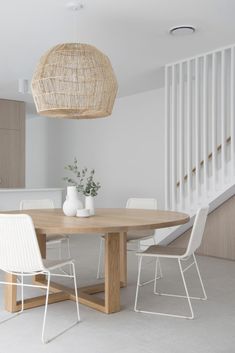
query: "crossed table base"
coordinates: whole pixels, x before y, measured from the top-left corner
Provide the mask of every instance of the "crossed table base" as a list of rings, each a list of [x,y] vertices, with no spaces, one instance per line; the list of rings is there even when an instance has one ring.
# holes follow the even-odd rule
[[[126,233],[110,233],[105,236],[105,283],[100,283],[84,287],[78,288],[78,297],[80,303],[100,311],[108,314],[120,311],[120,287],[125,287],[127,282],[126,247]],[[62,285],[52,281],[51,280],[50,289],[49,299],[48,304],[66,300],[76,300],[74,290],[68,287]],[[5,310],[12,312],[16,312],[21,310],[21,301],[17,301],[17,286],[5,285]],[[27,309],[45,305],[45,295],[24,299],[24,308]],[[41,252],[43,258],[46,258],[46,234],[38,234],[38,240]],[[45,275],[35,275],[33,282],[38,285],[45,284]],[[16,275],[6,274],[6,282],[16,282]],[[105,298],[103,299],[94,295],[101,292],[105,292]],[[120,281],[116,279],[120,277]]]
[[[35,226],[42,257],[46,259],[46,234],[65,233],[63,234],[92,233],[105,234],[105,282],[84,287],[78,289],[79,302],[87,306],[107,314],[114,313],[120,311],[120,288],[126,286],[127,282],[127,254],[126,243],[127,231],[132,230],[154,229],[186,223],[189,219],[188,215],[181,213],[167,211],[119,209],[98,209],[96,215],[87,219],[81,219],[64,216],[60,209],[53,210],[32,210],[21,212],[29,214],[32,218]],[[66,300],[75,300],[74,290],[55,282],[51,282],[50,287],[49,303],[54,303]],[[21,310],[21,301],[17,301],[17,286],[11,285],[5,285],[4,300],[5,298],[5,309],[10,312],[16,312]],[[27,309],[43,305],[45,304],[45,295],[24,299],[24,308]],[[45,275],[36,275],[34,278],[34,284],[40,284],[45,283]],[[16,275],[6,274],[6,282],[16,283]],[[104,299],[96,296],[95,294],[104,292]],[[21,213],[18,211],[13,211],[7,213]]]

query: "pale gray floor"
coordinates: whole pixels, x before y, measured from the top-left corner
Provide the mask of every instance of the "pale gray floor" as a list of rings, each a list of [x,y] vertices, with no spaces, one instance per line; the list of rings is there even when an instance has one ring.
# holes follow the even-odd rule
[[[40,340],[43,312],[43,308],[32,309],[0,326],[0,353],[32,353],[63,353],[67,352],[74,353],[127,353],[144,352],[148,353],[169,352],[212,353],[235,352],[235,262],[203,257],[198,257],[198,261],[205,284],[208,296],[208,301],[193,301],[196,320],[188,320],[135,313],[133,309],[137,267],[136,257],[132,252],[128,257],[128,287],[122,290],[122,312],[111,315],[106,315],[95,311],[81,305],[81,323],[47,345],[43,345]],[[98,254],[98,238],[94,236],[84,237],[80,236],[72,239],[72,254],[77,260],[77,271],[80,275],[80,285],[93,282],[95,278]],[[47,332],[49,336],[53,335],[73,320],[75,313],[75,307],[72,301],[49,305]],[[150,285],[141,290],[140,305],[157,310],[172,310],[176,313],[187,313],[187,308],[183,299],[161,298],[152,295],[152,286]],[[176,264],[170,260],[162,262],[164,277],[159,284],[162,290],[173,290],[178,293],[184,293]],[[197,281],[194,270],[187,275],[192,294],[199,294]],[[153,270],[153,263],[147,263],[143,275],[144,280],[151,277]],[[1,318],[7,314],[1,310]],[[0,294],[2,299],[2,288]]]

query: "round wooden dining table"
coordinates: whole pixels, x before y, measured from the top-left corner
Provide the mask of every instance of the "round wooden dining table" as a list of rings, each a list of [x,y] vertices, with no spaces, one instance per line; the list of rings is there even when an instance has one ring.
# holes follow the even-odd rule
[[[93,284],[87,287],[79,288],[79,302],[85,305],[108,314],[120,311],[120,287],[126,286],[127,282],[127,246],[126,237],[128,231],[155,229],[179,225],[189,222],[189,217],[187,214],[170,211],[154,210],[132,209],[108,209],[95,209],[95,215],[87,218],[71,217],[64,216],[62,209],[48,209],[16,211],[6,212],[9,213],[23,213],[31,216],[34,224],[41,252],[43,258],[46,258],[46,236],[52,234],[69,234],[71,237],[77,234],[82,234],[87,237],[90,234],[104,234],[105,240],[105,272],[104,283]],[[64,300],[75,300],[74,292],[69,288],[52,281],[50,289],[49,303],[52,303]],[[21,303],[17,301],[16,285],[5,285],[5,309],[11,312],[15,312],[21,310]],[[32,308],[40,305],[44,305],[46,296],[42,295],[37,297],[25,299],[25,308]],[[39,275],[34,277],[34,282],[38,284],[46,281],[43,275]],[[6,281],[11,282],[16,281],[16,277],[10,274],[6,274]],[[104,291],[104,299],[94,295]]]

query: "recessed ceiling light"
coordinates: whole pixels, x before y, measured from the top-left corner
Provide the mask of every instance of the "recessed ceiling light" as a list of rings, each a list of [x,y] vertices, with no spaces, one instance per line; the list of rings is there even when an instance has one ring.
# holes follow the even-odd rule
[[[172,35],[177,36],[181,36],[193,34],[196,30],[195,27],[191,26],[187,26],[183,25],[185,26],[180,26],[174,27],[171,29],[170,29],[169,33]]]

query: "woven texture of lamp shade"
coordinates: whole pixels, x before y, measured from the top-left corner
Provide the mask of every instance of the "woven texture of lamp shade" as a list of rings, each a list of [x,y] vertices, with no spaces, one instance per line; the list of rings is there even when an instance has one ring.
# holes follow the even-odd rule
[[[52,48],[42,56],[38,64],[34,73],[31,86],[34,100],[38,114],[49,117],[72,118],[79,119],[104,117],[110,115],[112,111],[118,88],[117,81],[110,62],[109,58],[93,46],[87,44],[77,43],[60,44]]]

